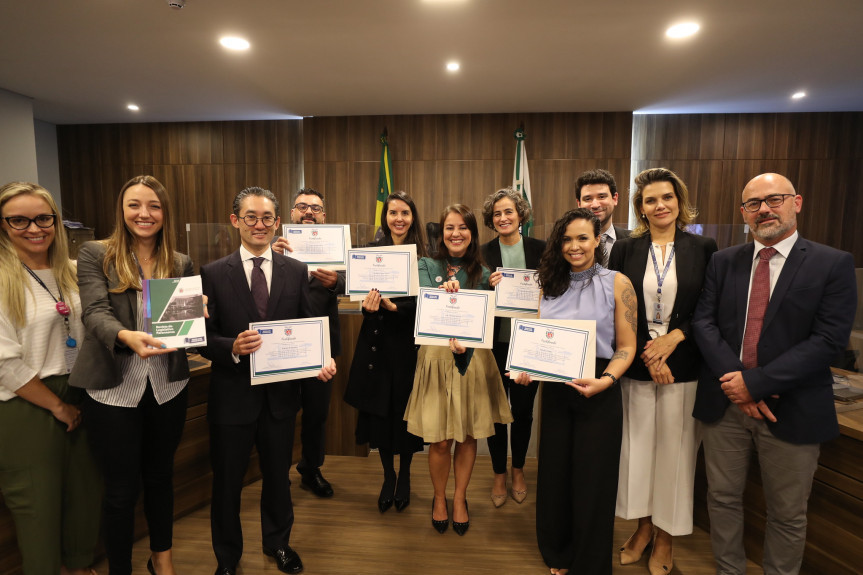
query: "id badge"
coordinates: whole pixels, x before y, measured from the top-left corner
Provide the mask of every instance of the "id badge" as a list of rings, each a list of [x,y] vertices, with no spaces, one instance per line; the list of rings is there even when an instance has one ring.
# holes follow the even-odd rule
[[[71,347],[65,346],[64,356],[66,369],[66,374],[70,373],[78,355],[79,347]]]
[[[655,302],[652,307],[652,322],[658,324],[663,324],[663,317],[665,308],[665,304],[660,302]]]

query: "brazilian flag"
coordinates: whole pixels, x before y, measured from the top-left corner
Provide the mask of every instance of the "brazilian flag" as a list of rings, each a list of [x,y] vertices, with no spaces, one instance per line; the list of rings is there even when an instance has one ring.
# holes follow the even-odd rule
[[[379,239],[382,234],[381,226],[383,214],[382,213],[383,204],[386,199],[393,191],[392,178],[392,161],[389,153],[387,137],[387,132],[385,129],[380,138],[382,149],[379,176],[379,180],[375,212],[375,239]]]

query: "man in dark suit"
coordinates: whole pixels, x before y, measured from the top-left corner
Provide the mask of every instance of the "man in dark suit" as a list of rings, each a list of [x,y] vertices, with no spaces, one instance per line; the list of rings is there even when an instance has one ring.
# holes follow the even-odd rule
[[[241,247],[231,255],[203,267],[201,271],[204,294],[208,297],[207,346],[201,353],[212,361],[208,407],[213,485],[211,520],[213,546],[218,562],[217,575],[234,575],[243,550],[243,538],[239,515],[242,484],[252,447],[257,446],[262,474],[261,523],[264,553],[275,558],[279,569],[286,573],[300,573],[303,568],[301,560],[288,544],[293,520],[289,475],[291,463],[295,419],[299,404],[299,384],[289,381],[251,386],[249,356],[262,345],[261,335],[249,328],[249,322],[311,317],[307,265],[271,251],[270,242],[280,221],[278,201],[270,191],[253,187],[241,191],[234,200],[230,223],[240,232]],[[335,374],[335,365],[332,359],[317,377],[326,382]]]
[[[596,169],[583,172],[575,183],[577,207],[590,209],[600,220],[600,233],[605,246],[605,258],[601,265],[607,266],[609,257],[614,243],[617,239],[629,237],[630,231],[626,228],[613,225],[613,213],[619,198],[615,181],[611,173],[602,169]]]
[[[765,532],[763,568],[766,575],[799,573],[805,544],[807,503],[821,443],[839,435],[832,394],[831,359],[847,345],[856,307],[856,291],[854,265],[852,255],[799,237],[796,218],[802,207],[802,198],[784,176],[767,173],[752,179],[743,190],[741,212],[756,241],[716,252],[707,267],[703,292],[691,324],[704,360],[693,415],[702,422],[713,552],[719,574],[744,574],[747,568],[743,540],[743,493],[752,450],[758,452],[768,519]]]
[[[300,399],[302,411],[301,434],[302,453],[296,469],[301,475],[301,486],[319,497],[332,497],[334,493],[331,485],[323,476],[320,470],[325,456],[325,429],[331,394],[332,384],[311,379],[300,380]],[[310,308],[314,317],[329,316],[331,351],[333,357],[338,357],[341,353],[340,325],[338,311],[338,296],[345,291],[345,273],[319,268],[310,272],[309,283]],[[323,194],[311,188],[302,188],[296,193],[290,215],[292,224],[324,224],[326,217]],[[291,251],[290,242],[281,236],[272,247],[278,252]]]

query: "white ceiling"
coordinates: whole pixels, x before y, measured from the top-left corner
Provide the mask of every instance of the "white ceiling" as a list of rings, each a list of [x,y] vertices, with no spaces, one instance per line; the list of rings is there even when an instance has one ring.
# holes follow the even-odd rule
[[[578,111],[697,112],[770,112],[863,110],[863,0],[466,0],[448,3],[413,0],[188,0],[184,10],[171,10],[164,0],[0,0],[0,88],[33,98],[35,118],[58,124],[289,118],[294,116]],[[689,41],[671,42],[663,36],[668,25],[687,19],[699,21],[702,31]],[[218,46],[218,37],[228,33],[245,36],[253,45],[247,53],[229,53]],[[452,75],[443,68],[449,58],[461,61],[461,71]],[[805,89],[809,97],[792,102],[790,94]],[[137,114],[125,109],[130,101],[142,107]]]

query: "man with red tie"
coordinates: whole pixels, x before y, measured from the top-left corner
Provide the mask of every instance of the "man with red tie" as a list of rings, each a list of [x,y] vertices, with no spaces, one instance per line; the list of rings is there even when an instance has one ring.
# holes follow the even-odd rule
[[[743,190],[741,213],[755,241],[716,252],[708,265],[702,295],[692,322],[693,332],[704,359],[693,416],[702,421],[712,545],[719,575],[746,573],[746,560],[743,542],[743,495],[751,453],[757,451],[767,511],[763,566],[765,575],[798,574],[805,546],[807,504],[821,444],[839,434],[833,401],[830,362],[848,343],[856,306],[856,285],[852,255],[799,237],[796,216],[801,210],[803,200],[786,177],[768,172],[752,179]]]

